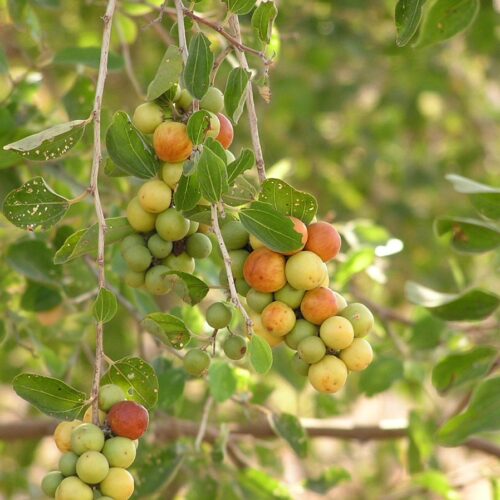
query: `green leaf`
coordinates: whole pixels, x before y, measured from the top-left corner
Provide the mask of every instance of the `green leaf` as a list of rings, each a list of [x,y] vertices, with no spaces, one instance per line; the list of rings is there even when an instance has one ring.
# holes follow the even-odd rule
[[[459,445],[472,435],[483,432],[500,430],[500,420],[498,417],[498,408],[500,408],[500,375],[486,380],[475,388],[468,407],[464,413],[457,415],[452,418],[441,427],[438,433],[439,442],[443,445],[448,446],[455,446]]]
[[[239,67],[231,70],[227,80],[224,96],[224,104],[227,116],[236,124],[239,120],[243,111],[245,102],[247,95],[247,91],[251,76],[251,72]]]
[[[181,211],[194,209],[201,198],[201,191],[197,174],[196,172],[189,176],[183,175],[178,184],[174,196],[174,200],[176,209]]]
[[[99,68],[101,52],[101,47],[67,47],[57,52],[53,60],[53,64],[70,65],[80,65],[89,67],[95,69]],[[108,71],[118,71],[124,68],[124,62],[123,57],[110,51],[108,58]]]
[[[49,311],[62,303],[63,299],[59,291],[45,286],[35,282],[29,281],[28,282],[27,286],[22,296],[20,305],[23,310],[35,312]]]
[[[3,212],[6,218],[13,224],[19,228],[33,230],[40,226],[41,230],[46,230],[50,228],[64,217],[69,207],[68,200],[54,192],[46,183],[42,177],[35,177],[24,184],[20,187],[10,192],[6,197],[3,204]]]
[[[259,190],[257,180],[248,176],[239,176],[235,181],[233,185],[229,188],[228,192],[223,194],[223,199],[224,203],[232,207],[237,207],[248,204],[256,200]]]
[[[495,348],[487,346],[478,346],[466,352],[453,354],[449,355],[438,363],[434,368],[432,374],[432,382],[438,391],[444,392],[472,381],[476,381],[481,378],[485,377],[489,372],[496,360],[497,352]]]
[[[255,334],[251,338],[249,344],[249,354],[250,362],[257,373],[266,374],[271,369],[273,361],[273,356],[271,348],[267,342],[267,341]]]
[[[184,82],[187,89],[194,98],[201,99],[207,91],[210,85],[210,76],[214,60],[214,56],[210,49],[211,43],[203,33],[197,33],[191,40],[189,46],[189,54],[184,71]]]
[[[15,271],[38,283],[53,287],[59,287],[61,283],[61,268],[54,265],[52,252],[44,242],[40,240],[21,240],[9,246],[6,257],[7,264]]]
[[[321,495],[325,494],[332,488],[344,481],[349,481],[351,477],[348,471],[340,467],[331,467],[321,474],[319,477],[307,479],[304,483],[305,488]]]
[[[222,194],[228,191],[228,187],[226,165],[213,149],[205,144],[199,159],[197,167],[198,178],[202,195],[205,199],[212,203],[216,203],[221,200]]]
[[[405,46],[414,36],[420,24],[422,16],[422,8],[426,0],[399,0],[396,5],[395,14],[395,20],[397,33],[396,44],[400,47]]]
[[[117,166],[110,158],[105,159],[104,168],[104,172],[107,176],[112,177],[126,177],[131,175],[129,173],[124,171]]]
[[[267,203],[258,201],[253,203],[247,208],[240,210],[240,219],[245,228],[252,234],[265,244],[269,248],[277,252],[289,252],[297,250],[302,246],[302,236],[294,230],[294,225],[291,219],[275,210],[272,206]]]
[[[256,3],[256,0],[224,0],[228,5],[228,9],[235,14],[239,15],[243,15],[247,14],[252,10]]]
[[[441,337],[445,331],[446,325],[443,321],[428,313],[427,310],[420,308],[411,333],[410,344],[414,349],[431,349],[437,347],[441,341]]]
[[[146,179],[154,177],[157,173],[160,165],[152,146],[141,132],[135,128],[127,114],[123,111],[119,111],[114,114],[113,120],[106,133],[106,145],[108,153],[112,161],[122,170],[130,174],[139,178]]]
[[[72,387],[57,379],[33,374],[24,373],[15,377],[12,383],[14,389],[17,394],[42,412],[52,417],[67,420],[72,420],[80,417],[83,409],[87,403],[86,394]]]
[[[166,274],[169,275],[174,275],[181,279],[174,282],[174,288],[177,294],[188,304],[194,305],[202,301],[209,291],[209,287],[205,282],[189,273],[178,271],[171,271]]]
[[[488,316],[498,307],[500,300],[498,296],[490,292],[479,289],[472,289],[459,294],[447,294],[441,293],[418,284],[414,282],[407,282],[405,288],[405,292],[408,299],[415,304],[420,305],[426,308],[433,314],[445,320],[452,321],[466,321],[479,320]]]
[[[277,435],[286,440],[291,447],[300,458],[306,458],[308,451],[308,436],[299,419],[294,415],[286,413],[272,415],[272,426]]]
[[[391,387],[393,383],[403,378],[404,374],[404,368],[401,359],[392,357],[377,357],[369,367],[360,374],[359,381],[360,390],[369,397],[385,391]]]
[[[79,118],[90,116],[93,108],[95,92],[95,85],[92,79],[83,75],[79,75],[76,79],[70,90],[63,96],[62,101],[70,119],[75,120]]]
[[[447,477],[443,472],[436,470],[428,470],[416,475],[412,479],[414,484],[430,492],[437,494],[441,498],[448,500],[459,500],[460,496],[454,491]]]
[[[480,0],[437,0],[431,4],[425,15],[415,47],[424,47],[444,41],[463,31],[471,25],[475,18],[480,8]]]
[[[97,252],[98,236],[98,224],[96,223],[88,228],[82,229],[69,236],[55,254],[54,259],[54,264],[63,264],[87,254],[94,254]],[[120,241],[127,235],[134,233],[133,229],[130,225],[125,217],[114,218],[106,219],[106,223],[107,229],[105,237],[105,244],[109,245]]]
[[[434,435],[435,431],[434,427],[425,422],[420,414],[415,411],[411,411],[409,420],[408,431],[409,444],[408,448],[409,468],[411,473],[414,473],[422,471],[431,457],[435,447],[435,440]]]
[[[451,246],[458,252],[475,254],[487,252],[496,249],[500,244],[500,232],[499,228],[490,223],[487,223],[479,220],[455,217],[444,217],[436,220],[434,226],[437,236],[442,236],[447,234],[451,234]]]
[[[167,91],[175,84],[179,82],[180,76],[182,72],[182,59],[180,49],[174,45],[170,45],[167,49],[160,63],[155,76],[148,86],[147,93],[147,99],[149,102],[158,98]]]
[[[238,473],[238,484],[245,494],[242,498],[256,500],[292,500],[292,496],[284,485],[263,471],[250,468],[245,468]]]
[[[460,193],[468,194],[471,201],[475,208],[484,216],[493,219],[500,219],[500,189],[489,186],[455,174],[450,174],[445,177],[452,183],[455,190]]]
[[[118,306],[116,296],[112,292],[105,288],[101,288],[95,301],[93,305],[93,315],[97,322],[106,323],[112,320],[115,315],[116,315]]]
[[[126,357],[115,362],[109,369],[102,379],[100,384],[115,384],[121,387],[124,391],[128,399],[143,405],[146,409],[151,410],[156,405],[158,397],[158,382],[156,374],[153,367],[140,358],[136,357]]]
[[[182,368],[175,368],[170,366],[163,371],[157,373],[159,384],[158,407],[163,410],[168,411],[183,395],[186,378],[186,371]]]
[[[82,137],[87,121],[85,120],[75,120],[70,122],[57,125],[38,133],[31,135],[13,143],[4,146],[3,149],[15,151],[25,158],[36,161],[45,161],[52,160],[61,156],[74,147]]]
[[[253,13],[251,20],[252,27],[255,29],[259,38],[262,42],[269,43],[271,39],[272,28],[275,18],[277,17],[278,11],[273,1],[269,1],[267,2],[262,2]]]
[[[277,179],[268,179],[263,183],[261,194],[258,200],[269,204],[279,212],[285,215],[291,215],[301,220],[307,225],[312,221],[316,214],[318,206],[315,197],[306,192],[298,191],[284,181]]]
[[[184,348],[188,344],[192,334],[190,332],[182,320],[172,315],[159,312],[155,312],[147,315],[142,322],[145,329],[166,345],[171,346],[179,350]]]
[[[197,145],[203,143],[207,132],[210,127],[210,114],[204,110],[200,110],[192,114],[189,119],[187,125],[187,133],[193,144]]]
[[[212,222],[211,211],[210,207],[203,205],[198,205],[190,210],[182,212],[184,216],[190,220],[208,225],[211,225]]]
[[[232,185],[241,174],[247,170],[251,169],[255,164],[255,155],[253,151],[246,148],[241,150],[240,155],[232,162],[227,165],[228,180],[228,184]]]
[[[237,380],[232,368],[225,361],[215,361],[211,363],[208,372],[208,380],[210,393],[216,402],[221,403],[233,396],[237,388]]]
[[[340,264],[336,273],[335,274],[335,280],[339,285],[341,287],[347,283],[354,275],[364,271],[370,267],[375,262],[375,253],[374,248],[364,248],[350,252],[346,260]]]

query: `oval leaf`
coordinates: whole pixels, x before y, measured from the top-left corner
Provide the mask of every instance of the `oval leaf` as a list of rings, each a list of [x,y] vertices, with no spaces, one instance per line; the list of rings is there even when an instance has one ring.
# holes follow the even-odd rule
[[[118,306],[116,296],[110,291],[105,288],[101,288],[95,301],[93,307],[93,315],[97,322],[106,323],[110,321],[116,314]]]
[[[20,305],[23,310],[35,312],[48,311],[62,303],[63,299],[59,291],[45,286],[38,283],[29,281],[27,286],[22,296]]]
[[[167,49],[158,68],[155,76],[149,85],[147,91],[147,99],[151,101],[158,98],[168,90],[175,84],[179,82],[180,76],[182,72],[182,59],[180,49],[174,45],[170,45]]]
[[[422,15],[422,7],[426,0],[399,0],[396,6],[395,13],[395,20],[397,33],[396,44],[401,47],[406,45],[412,38],[416,32],[421,21]]]
[[[254,334],[251,338],[249,344],[249,358],[252,365],[256,372],[262,374],[266,374],[271,369],[273,362],[273,356],[271,348],[267,342],[259,336]]]
[[[238,15],[243,15],[247,14],[252,10],[256,3],[256,0],[225,0],[228,5],[229,10],[234,13]]]
[[[194,209],[201,198],[201,191],[197,174],[196,172],[189,176],[183,175],[178,184],[174,196],[175,208],[180,211],[189,210]]]
[[[208,285],[200,279],[188,273],[179,271],[169,271],[167,275],[174,275],[180,278],[174,285],[174,288],[177,294],[188,304],[194,305],[202,301],[209,291]]]
[[[271,34],[274,20],[277,17],[278,11],[273,1],[268,1],[260,4],[254,12],[251,19],[252,26],[256,31],[259,38],[262,42],[269,43],[271,39]]]
[[[249,149],[242,149],[239,156],[232,162],[227,165],[228,180],[228,184],[231,185],[235,182],[239,175],[240,175],[247,170],[251,169],[255,164],[255,155],[253,151]]]
[[[200,144],[204,141],[207,132],[210,126],[210,116],[208,112],[204,110],[200,110],[192,114],[189,119],[187,125],[187,131],[188,135],[192,142],[196,145]]]
[[[179,350],[184,348],[188,343],[192,335],[182,320],[172,315],[158,312],[154,312],[147,315],[142,322],[145,329],[166,345],[171,346]]]
[[[259,190],[259,188],[256,180],[250,177],[240,176],[229,189],[227,193],[223,194],[223,202],[232,207],[237,207],[248,204],[256,200]]]
[[[403,378],[404,374],[404,369],[402,361],[400,359],[391,357],[380,357],[375,359],[373,363],[365,370],[360,374],[359,383],[360,389],[369,397],[385,391],[390,388],[393,383]]]
[[[225,361],[215,361],[211,363],[208,372],[208,380],[210,393],[216,402],[221,403],[227,400],[236,393],[237,385],[237,380],[233,370]]]
[[[216,152],[211,148],[205,145],[198,161],[197,170],[202,196],[211,203],[216,203],[220,201],[223,193],[227,192],[228,188],[227,173],[224,162]]]
[[[233,123],[237,123],[243,111],[249,82],[251,75],[250,71],[240,68],[234,68],[229,74],[224,95],[224,102],[226,113]]]
[[[214,56],[210,49],[211,43],[203,33],[198,33],[192,39],[189,45],[189,54],[184,71],[184,82],[187,89],[196,99],[201,99],[208,90],[210,83],[210,76],[214,60]]]
[[[273,414],[271,421],[272,426],[277,435],[281,437],[288,442],[288,443],[300,458],[304,458],[307,456],[308,448],[308,436],[300,421],[296,416],[285,413],[279,415]]]

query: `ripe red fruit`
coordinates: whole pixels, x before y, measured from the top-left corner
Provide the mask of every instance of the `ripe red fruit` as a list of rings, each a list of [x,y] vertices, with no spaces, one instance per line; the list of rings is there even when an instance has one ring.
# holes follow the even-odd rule
[[[219,118],[220,126],[220,131],[216,139],[219,143],[220,142],[225,149],[229,148],[233,141],[234,135],[233,127],[230,120],[226,116],[221,113],[218,113],[217,116]]]
[[[188,158],[192,153],[193,145],[187,133],[187,128],[185,124],[179,122],[165,121],[155,129],[153,137],[153,143],[156,154],[161,160],[171,163],[175,163],[182,162]]]
[[[341,246],[341,239],[339,234],[335,228],[330,224],[326,222],[317,222],[308,226],[308,239],[304,248],[315,253],[325,262],[326,262],[337,256]]]
[[[148,427],[149,419],[148,411],[141,405],[131,401],[123,401],[114,405],[109,412],[107,416],[107,421],[113,433],[118,436],[128,438],[133,440],[139,438],[144,434]]]

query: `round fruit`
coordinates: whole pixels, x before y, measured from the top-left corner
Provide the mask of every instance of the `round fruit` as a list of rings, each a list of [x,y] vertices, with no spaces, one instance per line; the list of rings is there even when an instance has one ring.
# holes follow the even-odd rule
[[[142,235],[140,235],[135,233],[127,236],[121,241],[120,248],[122,255],[126,252],[125,251],[134,246],[145,246],[145,241]]]
[[[310,365],[300,358],[299,354],[295,353],[291,360],[292,367],[298,375],[306,376],[309,374],[308,373]]]
[[[249,252],[245,250],[229,250],[229,256],[231,260],[231,268],[234,278],[243,278],[243,272],[244,264],[249,255]]]
[[[260,292],[252,288],[248,292],[246,298],[247,303],[250,308],[257,313],[261,313],[265,307],[273,301],[273,293]]]
[[[347,307],[347,302],[345,298],[340,294],[336,292],[334,292],[336,298],[338,309],[338,315],[342,311]]]
[[[113,406],[108,413],[107,420],[112,431],[115,435],[128,438],[132,440],[140,438],[147,430],[149,422],[149,415],[147,410],[141,405],[132,401],[121,401]]]
[[[315,253],[308,251],[303,251],[291,256],[286,263],[286,279],[293,288],[300,290],[310,290],[320,286],[324,279],[325,275],[325,269],[322,261]]]
[[[210,364],[210,357],[207,352],[203,351],[200,349],[190,349],[186,354],[183,360],[183,364],[186,371],[190,374],[194,376],[199,376],[203,374],[208,368]]]
[[[191,106],[193,102],[193,98],[187,89],[182,89],[180,93],[180,95],[176,103],[176,107],[180,109],[180,110],[187,111]]]
[[[183,170],[183,163],[164,163],[161,172],[161,176],[164,182],[173,190],[177,185],[179,181],[182,176]]]
[[[299,307],[304,296],[305,292],[304,290],[297,290],[295,289],[287,283],[286,285],[275,293],[275,299],[285,303],[293,309],[295,309]]]
[[[66,478],[61,482],[56,491],[55,496],[55,500],[93,500],[93,493],[92,488],[83,482],[75,476],[71,476]]]
[[[83,423],[79,420],[75,420],[70,422],[66,421],[60,422],[57,426],[54,432],[54,440],[57,447],[62,453],[67,452],[71,450],[71,434],[75,428]]]
[[[200,226],[200,225],[198,222],[189,220],[190,224],[190,226],[187,235],[188,236],[195,234],[198,230]]]
[[[354,330],[354,337],[364,337],[371,331],[374,325],[374,318],[371,312],[364,304],[358,303],[351,303],[339,314],[349,320],[353,326]]]
[[[326,262],[337,256],[341,246],[341,239],[339,234],[335,228],[331,224],[324,222],[316,222],[308,226],[308,234],[309,234],[305,249],[311,251],[320,256],[322,260]]]
[[[328,318],[335,315],[337,311],[337,304],[335,295],[331,289],[324,287],[320,287],[307,291],[304,296],[300,306],[300,309],[304,318],[312,323],[319,325],[323,323]]]
[[[206,132],[206,136],[209,137],[214,138],[214,139],[219,135],[220,131],[220,123],[218,118],[215,114],[211,113],[209,113],[210,120],[209,122],[209,126]]]
[[[183,253],[178,255],[170,254],[163,262],[168,268],[174,271],[179,271],[191,274],[195,269],[195,261],[191,256],[186,253]]]
[[[302,237],[301,242],[301,246],[297,250],[290,252],[284,252],[283,255],[292,255],[298,252],[303,249],[308,239],[308,231],[306,225],[299,219],[295,217],[289,216],[293,223],[295,232],[299,233]]]
[[[140,105],[136,108],[133,115],[132,122],[139,131],[145,134],[152,134],[159,125],[163,122],[164,118],[162,108],[153,102],[148,102]]]
[[[209,306],[206,312],[206,321],[212,328],[216,329],[220,329],[224,328],[229,325],[232,318],[232,311],[225,303],[221,302],[217,302]]]
[[[161,238],[158,234],[154,234],[148,239],[147,245],[151,253],[155,258],[162,259],[167,257],[171,253],[173,246],[172,241],[167,241]]]
[[[250,289],[250,287],[244,279],[245,278],[236,278],[235,281],[235,287],[239,295],[246,297],[247,294]]]
[[[76,471],[79,478],[86,483],[91,484],[96,484],[102,481],[107,475],[109,471],[109,465],[105,456],[99,452],[93,451],[89,451],[80,456],[76,464]]]
[[[186,250],[189,255],[194,258],[199,259],[207,258],[210,254],[212,250],[212,243],[209,237],[202,233],[195,233],[187,238],[186,243]]]
[[[169,208],[157,216],[156,223],[156,229],[161,238],[170,241],[178,241],[185,237],[189,229],[189,221],[183,217],[183,215],[174,208]]]
[[[213,113],[217,113],[221,112],[224,106],[224,94],[220,90],[215,87],[209,87],[207,91],[200,101],[200,108],[209,111]]]
[[[119,500],[128,500],[132,495],[134,491],[134,480],[132,474],[123,468],[113,467],[109,469],[109,473],[101,483],[99,487],[103,495]]]
[[[218,113],[217,116],[219,120],[220,124],[220,130],[219,134],[216,139],[226,150],[230,147],[233,141],[234,135],[233,127],[230,121],[226,116],[221,113]]]
[[[354,335],[354,331],[350,322],[346,319],[340,316],[332,316],[323,322],[320,328],[320,336],[326,346],[334,350],[341,350],[346,348],[353,343]]]
[[[245,338],[237,335],[232,335],[225,339],[222,347],[223,347],[224,352],[229,359],[236,360],[243,358],[247,350]]]
[[[253,329],[255,334],[267,341],[271,348],[275,347],[283,341],[283,337],[278,337],[273,335],[264,327],[262,323],[261,316],[257,314],[249,314],[253,322]]]
[[[126,212],[127,220],[134,230],[138,232],[145,233],[153,230],[155,226],[156,216],[145,211],[142,207],[137,197],[133,197],[130,201],[127,207]]]
[[[350,346],[340,352],[340,357],[350,371],[361,371],[367,368],[373,360],[373,351],[369,342],[362,338],[355,338]]]
[[[163,265],[159,265],[153,267],[146,272],[145,279],[145,285],[147,290],[151,293],[155,295],[163,295],[169,292],[172,288],[172,284],[167,275],[170,271],[170,269]]]
[[[97,426],[91,423],[83,423],[74,429],[71,435],[71,448],[78,456],[88,451],[101,451],[104,444],[104,435],[101,429]]]
[[[86,411],[83,418],[83,422],[86,423],[92,423],[93,417],[93,415],[92,406],[89,406]],[[104,424],[106,417],[106,413],[103,411],[99,409],[98,411],[99,417],[99,424],[102,425]]]
[[[298,353],[302,360],[309,364],[317,363],[325,356],[326,352],[326,348],[324,343],[319,337],[315,336],[311,336],[305,338],[298,343],[297,349]]]
[[[233,221],[225,222],[221,229],[221,233],[225,243],[228,250],[235,250],[240,249],[244,247],[248,244],[249,238],[249,234],[240,221]]]
[[[103,411],[108,411],[118,402],[126,400],[126,396],[125,393],[121,387],[115,384],[107,384],[100,387],[98,396],[99,406]]]
[[[244,267],[244,278],[251,287],[260,292],[275,292],[281,289],[286,284],[285,267],[285,260],[284,256],[265,248],[261,248],[251,253],[245,262]]]
[[[179,122],[169,121],[165,121],[155,129],[153,137],[153,143],[155,151],[160,160],[172,163],[176,163],[184,161],[191,155],[193,147],[191,140],[189,138],[186,125]]]
[[[250,246],[255,250],[259,248],[265,247],[264,243],[262,242],[257,238],[254,235],[250,234],[249,239]]]
[[[150,267],[152,260],[152,256],[150,252],[147,247],[141,246],[135,246],[130,248],[124,253],[123,257],[127,264],[130,269],[136,272],[144,271]]]
[[[128,468],[134,462],[136,455],[136,446],[132,440],[124,437],[113,437],[113,438],[106,440],[102,453],[105,457],[111,467],[117,467]]]
[[[317,391],[325,393],[334,393],[340,390],[345,384],[348,372],[345,364],[335,356],[331,355],[326,355],[323,359],[309,368],[308,377],[311,384]]]
[[[64,476],[71,476],[76,474],[76,464],[79,457],[75,453],[71,452],[67,452],[62,454],[60,458],[58,463],[58,467],[61,472]]]
[[[169,186],[165,182],[155,179],[157,180],[151,180],[144,183],[139,190],[138,195],[139,202],[144,210],[150,213],[160,213],[167,209],[170,205],[172,197],[172,192]]]
[[[124,280],[127,285],[136,288],[138,288],[144,284],[145,280],[145,273],[143,272],[138,272],[130,270],[127,270],[127,271],[124,277]]]
[[[274,301],[263,309],[261,316],[263,326],[273,335],[281,337],[289,333],[295,325],[296,321],[296,317],[294,311],[287,305],[279,301]]]
[[[57,489],[61,482],[63,481],[64,477],[62,473],[58,471],[51,471],[42,479],[41,486],[42,491],[50,498],[54,498]]]
[[[286,335],[285,339],[285,343],[292,349],[297,349],[299,343],[304,339],[308,337],[316,336],[318,333],[318,327],[304,319],[298,319],[295,324],[294,328]]]

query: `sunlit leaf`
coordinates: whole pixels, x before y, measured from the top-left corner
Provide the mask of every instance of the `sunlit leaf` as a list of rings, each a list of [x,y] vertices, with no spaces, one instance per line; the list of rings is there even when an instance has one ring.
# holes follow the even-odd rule
[[[95,301],[93,305],[93,314],[95,319],[99,322],[106,323],[110,321],[116,314],[118,306],[116,296],[109,290],[105,288],[101,288]]]
[[[191,40],[189,44],[189,55],[184,72],[184,81],[187,89],[196,99],[201,99],[207,91],[210,84],[210,74],[213,66],[214,56],[210,49],[211,41],[202,33],[197,33]]]
[[[273,356],[272,351],[267,341],[254,334],[249,343],[248,349],[250,362],[257,373],[264,374],[268,372],[272,366],[273,360]]]
[[[174,84],[178,83],[182,70],[182,59],[179,48],[174,45],[169,45],[158,68],[155,76],[149,85],[147,91],[147,99],[150,101],[156,99],[170,89]]]
[[[401,47],[406,45],[412,38],[415,34],[421,21],[422,15],[422,8],[426,0],[399,0],[396,5],[395,14],[395,20],[397,33],[396,44]]]
[[[247,90],[251,75],[250,72],[242,68],[234,68],[230,73],[227,80],[224,96],[224,103],[227,116],[235,123],[238,123],[244,108],[244,106],[247,94]]]

